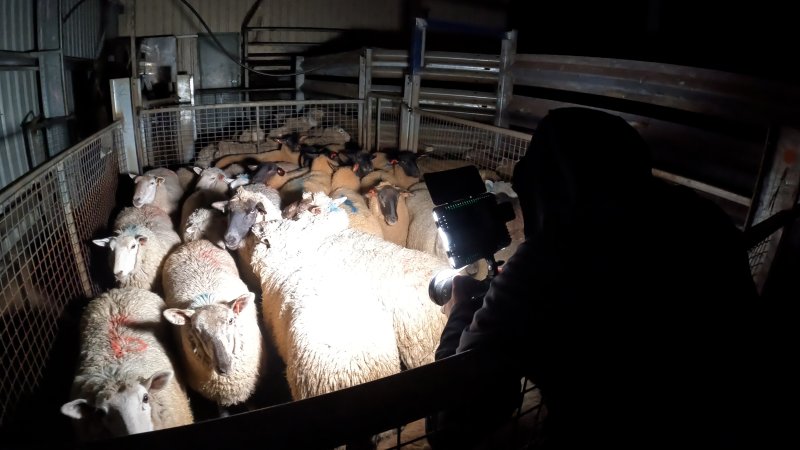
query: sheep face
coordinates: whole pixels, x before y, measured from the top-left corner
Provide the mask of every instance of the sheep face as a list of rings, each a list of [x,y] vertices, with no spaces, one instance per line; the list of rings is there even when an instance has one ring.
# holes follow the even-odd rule
[[[228,184],[232,182],[232,179],[227,178],[223,170],[216,168],[212,168],[202,169],[196,166],[194,170],[200,176],[196,185],[195,190],[199,190],[203,189],[210,190],[215,189],[223,183]]]
[[[147,175],[143,175],[134,177],[135,188],[133,200],[133,206],[140,208],[146,204],[151,204],[155,199],[158,187],[166,180],[162,177]]]
[[[406,191],[403,191],[391,185],[384,186],[380,186],[370,191],[367,195],[373,201],[377,199],[380,211],[386,224],[391,226],[396,224],[398,220],[398,203],[400,198],[407,197],[412,194]]]
[[[397,155],[397,160],[392,162],[392,164],[397,164],[401,167],[403,171],[407,176],[411,177],[420,178],[420,171],[418,166],[416,162],[417,156],[413,152],[407,151],[400,151]]]
[[[117,282],[123,284],[135,269],[138,258],[138,254],[141,246],[147,244],[148,237],[142,235],[126,234],[124,233],[118,236],[94,240],[95,244],[103,247],[107,247],[112,251],[114,260],[113,265],[113,272]]]
[[[152,431],[154,428],[151,416],[151,397],[153,393],[162,389],[169,383],[173,375],[171,370],[155,372],[151,377],[143,381],[126,381],[117,383],[96,396],[93,403],[85,398],[79,398],[64,404],[61,408],[61,412],[68,417],[86,422],[86,426],[97,431],[93,435],[100,436],[116,437]]]
[[[253,305],[254,294],[249,292],[229,302],[208,304],[194,309],[183,309],[171,308],[164,311],[165,318],[172,324],[186,327],[187,336],[193,353],[208,369],[213,370],[220,376],[227,376],[232,371],[232,362],[239,347],[244,344],[239,337],[239,328],[244,326],[242,312]]]
[[[217,209],[228,215],[228,226],[224,238],[226,248],[230,250],[236,250],[242,246],[245,238],[253,225],[266,214],[267,208],[263,202],[252,199],[243,199],[237,198],[230,201],[215,202],[211,205]]]

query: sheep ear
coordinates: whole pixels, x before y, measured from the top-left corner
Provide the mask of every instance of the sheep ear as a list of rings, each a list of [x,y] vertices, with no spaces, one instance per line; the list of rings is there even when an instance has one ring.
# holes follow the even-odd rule
[[[169,308],[169,309],[164,310],[163,315],[169,322],[175,325],[181,326],[187,324],[189,319],[194,315],[194,310],[188,309]]]
[[[143,384],[146,389],[151,392],[156,391],[162,390],[171,380],[173,376],[173,371],[169,370],[163,370],[155,373],[148,378]]]
[[[226,212],[226,209],[228,205],[229,201],[219,201],[211,203],[211,206],[216,209],[224,213]]]
[[[148,237],[143,235],[137,235],[136,238],[138,242],[140,245],[144,245],[147,243],[148,239]]]
[[[165,178],[163,177],[155,177],[156,183],[160,185],[161,184],[165,181]]]
[[[255,294],[251,292],[242,295],[230,302],[230,306],[235,314],[239,314],[246,308],[253,303],[255,298]]]
[[[320,207],[318,206],[311,206],[308,211],[315,215],[319,215],[322,211]]]
[[[84,409],[88,408],[88,400],[81,398],[65,403],[60,409],[62,414],[73,419],[79,420],[84,417]]]
[[[96,239],[92,241],[95,244],[101,247],[109,247],[113,238],[112,237],[108,237],[106,238]]]
[[[130,173],[128,174],[131,179],[135,180],[137,180],[135,179],[139,177],[139,175],[132,173]]]
[[[143,178],[142,176],[134,175],[132,173],[132,178],[134,182],[134,184],[139,183]]]
[[[195,166],[194,168],[193,166],[193,170],[196,174],[200,175],[202,173],[203,169],[203,168]]]

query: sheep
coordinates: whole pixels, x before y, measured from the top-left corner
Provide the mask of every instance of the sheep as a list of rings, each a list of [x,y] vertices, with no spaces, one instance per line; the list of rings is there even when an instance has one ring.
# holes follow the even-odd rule
[[[258,162],[277,162],[281,161],[290,162],[297,162],[299,157],[299,152],[293,151],[288,147],[281,144],[279,148],[277,142],[275,150],[269,150],[263,153],[258,153],[252,152],[248,153],[242,152],[239,154],[225,156],[221,158],[214,163],[214,167],[222,168],[230,166],[231,164],[247,160],[252,160]]]
[[[205,238],[220,246],[223,245],[222,236],[226,225],[224,216],[210,206],[215,202],[227,200],[228,194],[209,189],[203,189],[194,192],[186,199],[182,208],[180,227],[183,243]],[[228,184],[223,184],[227,191]]]
[[[318,204],[317,213],[301,214],[297,220],[276,220],[258,223],[253,228],[251,265],[261,278],[263,319],[273,334],[277,349],[287,365],[287,378],[294,398],[299,399],[328,392],[397,372],[400,368],[395,356],[407,367],[412,368],[432,362],[446,318],[428,298],[428,284],[432,276],[448,267],[432,256],[404,248],[349,227],[347,217],[341,209]],[[345,284],[340,281],[345,273],[358,276],[359,284]],[[323,194],[314,194],[315,200],[327,197]]]
[[[242,164],[234,163],[224,168],[224,172],[227,178],[234,178],[242,174],[246,174],[247,170]]]
[[[254,223],[271,218],[281,217],[280,207],[281,199],[277,190],[260,184],[252,184],[237,188],[235,193],[230,200],[215,202],[210,206],[228,215],[228,228],[224,237],[226,247],[231,250],[236,250],[240,248],[245,237]]]
[[[90,301],[81,316],[80,359],[72,387],[71,400],[61,407],[61,413],[75,420],[76,432],[82,441],[120,436],[191,424],[194,420],[185,389],[176,376],[174,367],[162,343],[167,336],[165,325],[161,318],[164,302],[157,294],[136,288],[111,289]]]
[[[243,143],[252,142],[259,142],[265,140],[265,134],[264,130],[257,126],[251,127],[243,131],[239,135],[237,139],[238,141]]]
[[[164,282],[165,298],[168,308],[162,313],[168,322],[176,326],[183,364],[186,369],[188,384],[203,396],[225,407],[245,402],[254,392],[263,369],[265,358],[262,349],[262,341],[253,294],[240,278],[235,262],[229,253],[205,240],[200,240],[183,244],[166,261],[164,267]]]
[[[409,214],[409,226],[406,247],[411,249],[420,250],[443,259],[447,258],[444,247],[432,216],[432,210],[434,206],[431,196],[424,181],[411,186],[408,191],[414,194],[406,199],[406,203]]]
[[[419,181],[421,174],[416,162],[416,155],[409,151],[394,151],[389,153],[379,152],[375,153],[373,160],[375,170],[362,178],[361,187],[363,193],[383,182],[386,182],[394,185],[402,189],[408,189],[411,185],[415,184]]]
[[[92,242],[101,247],[107,247],[112,251],[113,261],[113,273],[118,287],[134,287],[151,290],[160,291],[161,287],[161,269],[165,256],[182,241],[172,227],[171,222],[166,223],[162,213],[156,208],[147,208],[143,214],[137,214],[134,208],[125,208],[115,222],[115,236],[97,239]]]
[[[341,207],[348,215],[351,228],[358,229],[370,234],[383,238],[383,230],[378,217],[373,214],[368,205],[363,195],[359,194],[360,181],[352,167],[340,167],[333,175],[331,185],[331,191],[330,198],[336,198],[345,197]]]
[[[322,192],[326,194],[330,194],[332,177],[334,170],[335,163],[327,155],[321,155],[315,158],[310,169],[307,173],[292,179],[285,183],[279,190],[283,207],[300,200],[303,192]]]
[[[114,224],[114,229],[117,230],[133,225],[143,225],[149,228],[164,231],[172,229],[173,225],[169,215],[160,208],[152,205],[144,205],[140,208],[132,207],[127,207],[122,210],[115,219]]]
[[[200,176],[195,186],[195,191],[204,190],[209,190],[224,194],[228,191],[228,185],[233,181],[222,169],[216,168],[206,168],[194,167],[193,169],[196,174]]]
[[[184,192],[177,174],[171,170],[164,168],[157,168],[148,171],[141,175],[129,174],[136,185],[133,200],[133,206],[139,208],[146,204],[152,204],[161,208],[168,214],[173,214],[177,209]]]
[[[198,208],[191,213],[187,218],[184,226],[182,238],[184,242],[196,241],[205,238],[219,247],[224,249],[224,236],[227,226],[227,221],[224,215],[214,209],[206,208]]]
[[[303,144],[314,146],[315,145],[320,145],[324,146],[333,145],[340,145],[343,149],[345,143],[349,142],[351,138],[350,134],[341,127],[330,127],[326,128],[313,128],[299,141]]]
[[[310,109],[306,115],[301,117],[280,117],[283,121],[283,125],[270,131],[269,137],[278,137],[286,135],[293,132],[306,132],[312,128],[317,127],[318,125],[325,115],[324,111],[314,108],[315,109]]]
[[[196,175],[195,172],[184,167],[181,167],[176,170],[176,175],[178,176],[180,185],[184,192],[188,191],[193,184],[194,184]]]
[[[401,190],[390,184],[383,182],[370,191],[366,195],[369,207],[373,215],[379,219],[379,223],[382,229],[384,239],[388,241],[404,247],[406,247],[410,221],[408,208],[406,204],[406,198],[413,195],[407,191]]]

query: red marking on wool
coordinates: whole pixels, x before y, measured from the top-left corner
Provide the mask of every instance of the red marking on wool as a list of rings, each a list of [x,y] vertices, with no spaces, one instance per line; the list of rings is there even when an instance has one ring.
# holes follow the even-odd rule
[[[122,336],[120,328],[126,326],[130,321],[128,317],[123,315],[118,315],[110,317],[108,330],[109,338],[109,344],[116,358],[122,358],[128,353],[138,353],[147,349],[148,345],[145,341],[138,337]]]

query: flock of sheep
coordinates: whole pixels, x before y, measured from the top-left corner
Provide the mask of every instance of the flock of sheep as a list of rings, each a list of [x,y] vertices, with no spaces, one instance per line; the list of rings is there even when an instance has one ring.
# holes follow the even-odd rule
[[[93,242],[108,249],[117,287],[90,301],[82,317],[80,360],[70,400],[60,410],[75,420],[79,438],[86,440],[143,432],[193,423],[186,386],[223,408],[247,402],[268,370],[266,348],[275,348],[286,365],[285,374],[293,399],[298,400],[360,384],[432,362],[446,318],[428,298],[428,282],[436,272],[449,268],[431,215],[432,201],[420,174],[433,170],[460,166],[467,162],[419,158],[409,152],[366,152],[354,146],[342,128],[319,129],[317,113],[290,120],[268,134],[256,127],[241,134],[235,142],[221,142],[197,156],[200,164],[191,170],[158,168],[134,177],[133,206],[124,208],[114,222],[114,235]],[[220,148],[254,144],[260,153],[223,154]],[[484,170],[487,186],[500,190],[508,188],[496,176]],[[511,232],[517,244],[521,238],[521,225]]]

